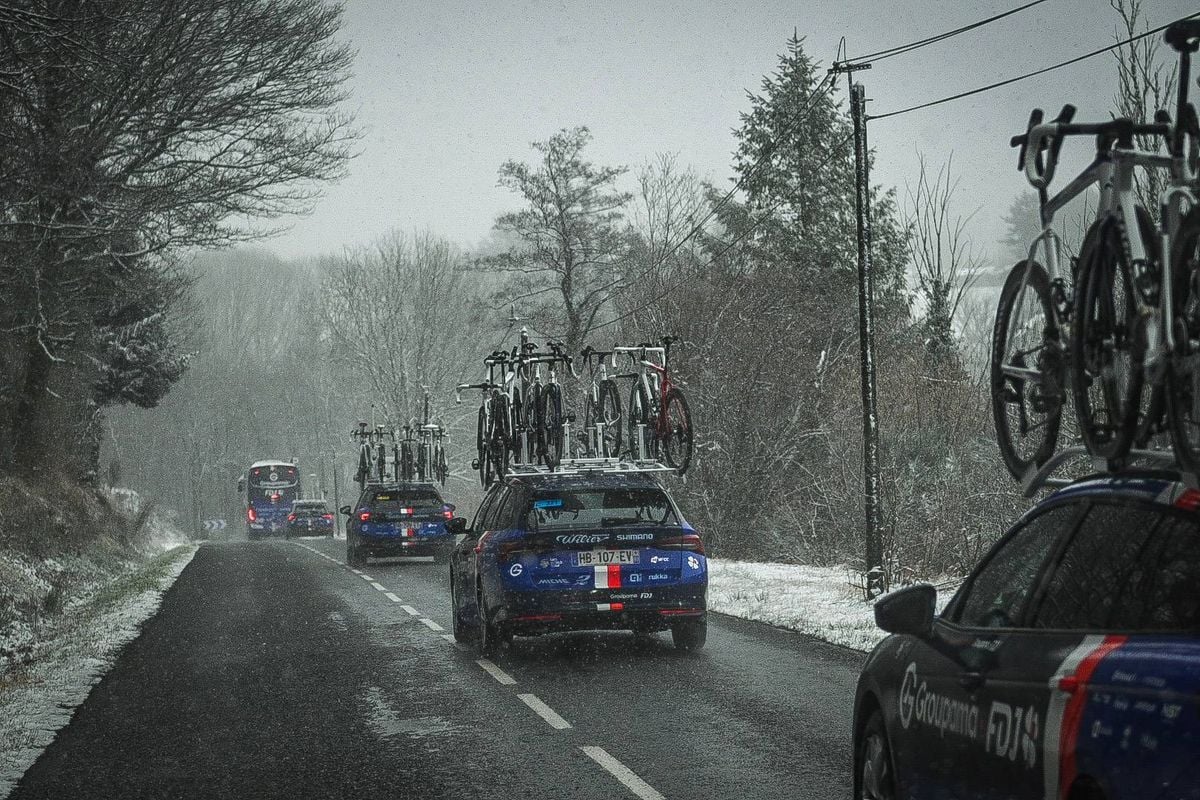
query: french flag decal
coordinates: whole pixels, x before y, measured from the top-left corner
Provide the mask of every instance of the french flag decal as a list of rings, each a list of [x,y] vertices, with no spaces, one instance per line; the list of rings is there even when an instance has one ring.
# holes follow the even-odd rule
[[[595,588],[605,588],[612,589],[621,587],[621,575],[620,566],[616,564],[602,566],[595,566]]]

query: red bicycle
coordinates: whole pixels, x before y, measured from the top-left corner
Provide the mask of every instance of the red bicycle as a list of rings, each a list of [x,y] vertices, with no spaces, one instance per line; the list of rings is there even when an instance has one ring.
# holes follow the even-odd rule
[[[635,460],[657,460],[660,450],[666,463],[680,474],[684,474],[690,465],[693,449],[693,430],[689,407],[682,390],[673,384],[668,366],[670,347],[679,338],[666,335],[657,346],[645,343],[630,347],[615,346],[612,351],[629,356],[637,371],[617,377],[630,377],[635,379],[630,393],[628,442],[630,455]]]

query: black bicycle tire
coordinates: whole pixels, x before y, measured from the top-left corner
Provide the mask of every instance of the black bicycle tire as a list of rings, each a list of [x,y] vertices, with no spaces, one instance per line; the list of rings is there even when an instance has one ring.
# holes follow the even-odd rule
[[[599,402],[597,412],[598,418],[603,419],[607,397],[610,401],[614,410],[615,424],[606,422],[605,430],[613,429],[611,440],[612,444],[612,452],[601,454],[613,458],[619,458],[622,452],[623,436],[622,424],[623,416],[617,383],[611,379],[606,379],[600,382],[599,393]],[[605,436],[605,442],[601,443],[602,447],[609,440]]]
[[[679,475],[684,475],[689,467],[692,459],[694,444],[694,430],[690,413],[686,398],[681,390],[677,388],[670,388],[664,400],[663,409],[669,422],[671,409],[673,402],[681,409],[686,431],[685,441],[681,441],[682,452],[676,455],[673,451],[674,433],[670,431],[662,438],[661,447],[666,463],[675,469]]]
[[[1160,432],[1166,425],[1160,425],[1165,419],[1167,386],[1165,379],[1155,383],[1148,384],[1149,392],[1143,387],[1141,407],[1148,412],[1139,416],[1133,439],[1133,447],[1140,448],[1147,447],[1151,438],[1156,432],[1156,427]],[[1135,210],[1143,243],[1148,247],[1148,257],[1153,264],[1161,264],[1161,245],[1159,241],[1159,233],[1149,212],[1139,204]]]
[[[524,428],[522,399],[520,389],[515,386],[512,391],[512,398],[509,409],[511,424],[510,436],[512,459],[513,463],[523,463],[524,453],[523,432]]]
[[[1065,368],[1059,376],[1060,401],[1056,410],[1048,415],[1044,424],[1045,436],[1030,458],[1023,458],[1014,442],[1007,415],[1007,404],[1004,398],[1008,380],[1002,370],[1015,301],[1022,282],[1026,281],[1026,291],[1032,290],[1041,308],[1045,323],[1043,340],[1052,342],[1059,337],[1054,315],[1048,276],[1044,268],[1036,262],[1020,261],[1011,269],[1003,287],[997,309],[993,331],[990,367],[990,383],[993,420],[1002,460],[1012,476],[1020,480],[1032,465],[1040,465],[1050,458],[1055,449],[1061,424],[1062,410],[1065,399]],[[1019,389],[1023,396],[1025,389],[1022,383]]]
[[[540,414],[545,446],[544,463],[552,470],[562,462],[564,440],[562,399],[560,387],[556,384],[551,384],[543,388],[541,395]]]
[[[1190,423],[1183,418],[1184,411],[1182,373],[1178,360],[1191,357],[1189,342],[1192,332],[1184,319],[1186,296],[1193,281],[1193,274],[1197,268],[1197,255],[1200,250],[1200,207],[1194,207],[1182,220],[1172,248],[1171,261],[1174,271],[1174,311],[1177,322],[1183,321],[1185,338],[1181,344],[1178,330],[1176,334],[1176,353],[1172,355],[1172,364],[1167,373],[1167,418],[1173,449],[1179,466],[1183,472],[1194,474],[1200,471],[1200,441],[1193,445],[1188,435]],[[1189,395],[1188,411],[1194,414],[1197,410],[1195,395]],[[1187,271],[1180,268],[1186,256],[1189,264]]]
[[[640,381],[635,381],[630,391],[628,440],[629,444],[629,454],[636,460],[649,460],[655,457],[655,447],[656,439],[652,424],[652,399],[647,391]],[[645,440],[646,452],[642,451],[638,433],[638,424],[644,424],[646,432]]]
[[[545,446],[542,431],[540,412],[540,407],[542,387],[536,383],[531,386],[526,398],[526,423],[528,428],[533,434],[531,445],[532,450],[527,457],[529,463],[539,463],[544,456]]]
[[[1127,335],[1131,365],[1127,386],[1123,397],[1117,398],[1124,408],[1117,408],[1111,436],[1106,440],[1097,435],[1099,426],[1089,392],[1090,380],[1087,374],[1087,350],[1093,326],[1089,322],[1097,288],[1112,296],[1112,281],[1121,280],[1131,303],[1134,290],[1119,227],[1121,223],[1115,218],[1109,217],[1096,223],[1101,226],[1095,238],[1088,234],[1093,246],[1081,254],[1079,279],[1076,288],[1073,332],[1071,346],[1072,389],[1081,436],[1089,454],[1114,466],[1120,465],[1128,454],[1137,433],[1143,383],[1144,339],[1136,329]],[[1112,255],[1111,276],[1105,256]]]
[[[477,459],[476,464],[480,477],[480,481],[483,488],[487,488],[489,481],[486,474],[487,453],[485,447],[485,441],[486,411],[482,403],[478,411],[477,431]]]

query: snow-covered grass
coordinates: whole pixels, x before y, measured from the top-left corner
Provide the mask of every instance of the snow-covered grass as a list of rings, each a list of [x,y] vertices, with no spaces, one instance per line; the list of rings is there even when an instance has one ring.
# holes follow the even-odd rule
[[[872,648],[887,635],[875,626],[872,603],[863,599],[863,593],[855,572],[848,567],[825,567],[771,563],[740,562],[709,558],[709,610],[794,630],[837,644],[864,651]],[[947,601],[950,592],[939,591],[939,607]]]
[[[155,556],[139,567],[102,586],[86,598],[72,599],[62,613],[44,625],[30,645],[27,659],[0,675],[0,798],[6,797],[23,774],[64,725],[129,641],[136,637],[143,622],[155,613],[165,592],[191,560],[196,545],[181,545]]]

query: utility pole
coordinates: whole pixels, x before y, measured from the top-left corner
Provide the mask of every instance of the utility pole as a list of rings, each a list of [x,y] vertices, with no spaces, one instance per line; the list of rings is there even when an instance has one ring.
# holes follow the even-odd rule
[[[871,233],[868,150],[866,129],[865,90],[861,83],[853,83],[850,72],[871,68],[869,64],[852,64],[836,62],[831,71],[847,73],[855,148],[856,216],[857,220],[860,368],[863,421],[863,442],[865,525],[865,561],[868,598],[874,598],[883,592],[882,552],[878,418],[876,404],[876,378],[874,354],[873,284],[871,258]]]

